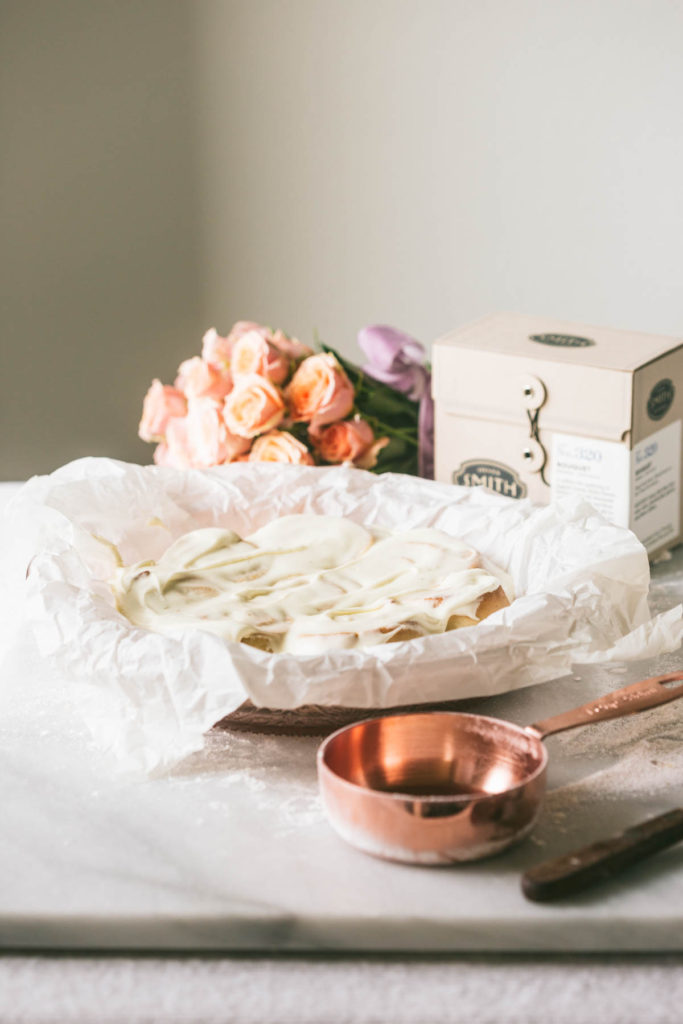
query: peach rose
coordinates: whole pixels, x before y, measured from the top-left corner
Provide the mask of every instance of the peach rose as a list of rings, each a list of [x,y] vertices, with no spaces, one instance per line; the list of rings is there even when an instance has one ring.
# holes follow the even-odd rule
[[[181,391],[174,387],[162,385],[158,379],[154,379],[144,399],[142,416],[138,430],[140,438],[145,441],[162,441],[166,432],[167,424],[172,417],[184,417],[187,411],[187,401]]]
[[[266,341],[291,360],[298,361],[313,354],[312,350],[297,339],[289,336],[280,329],[272,330],[268,327],[249,321],[239,321],[234,325],[225,341],[233,346],[244,336],[255,331]]]
[[[272,430],[256,439],[248,457],[250,461],[260,461],[290,463],[302,465],[313,465],[314,461],[307,447],[287,431]]]
[[[366,422],[357,416],[350,420],[334,423],[319,430],[311,430],[310,435],[316,450],[325,461],[333,463],[351,462],[359,468],[371,469],[376,465],[378,452],[390,442],[386,437],[376,441],[371,426]]]
[[[187,427],[187,416],[181,418],[177,417],[169,420],[166,431],[165,441],[157,446],[154,453],[154,462],[159,465],[183,469],[193,467],[192,459],[188,444]]]
[[[206,362],[223,371],[228,371],[234,342],[228,337],[223,337],[218,334],[215,328],[212,328],[204,334],[202,341],[202,359]]]
[[[209,398],[190,398],[187,419],[187,447],[192,466],[196,468],[207,468],[227,462],[246,452],[250,446],[250,442],[247,438],[233,434],[228,429],[223,418],[221,403]]]
[[[230,391],[232,387],[232,381],[229,373],[210,363],[205,362],[201,357],[193,357],[181,363],[175,383],[175,387],[181,391],[189,398],[207,397],[217,400],[223,399]]]
[[[240,338],[254,330],[263,332],[266,336],[269,332],[267,328],[255,322],[249,321],[238,321],[233,326],[230,331],[227,339],[233,346]]]
[[[165,442],[161,442],[156,447],[153,454],[153,459],[155,464],[161,466],[168,466],[172,465],[167,444]]]
[[[257,374],[267,378],[276,384],[282,383],[288,375],[290,362],[289,358],[272,345],[259,330],[253,330],[244,334],[235,344],[232,352],[231,371],[233,378],[253,374]]]
[[[278,329],[270,335],[268,341],[291,360],[298,361],[313,354],[313,350],[299,341],[298,339],[288,336],[283,330]]]
[[[238,378],[224,405],[223,414],[226,425],[231,432],[242,437],[252,438],[273,428],[282,420],[285,410],[282,394],[269,380],[257,374]]]
[[[286,393],[292,417],[296,421],[310,421],[313,429],[343,418],[351,411],[354,400],[354,390],[345,372],[332,354],[320,354],[305,358],[296,371],[289,385]]]

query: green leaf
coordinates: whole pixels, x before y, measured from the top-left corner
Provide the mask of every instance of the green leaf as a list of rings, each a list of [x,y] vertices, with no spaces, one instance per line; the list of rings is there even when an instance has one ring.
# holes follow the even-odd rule
[[[364,414],[373,415],[379,420],[389,425],[393,423],[398,427],[404,426],[417,428],[419,413],[419,404],[386,384],[367,375],[362,369],[347,361],[334,350],[327,346],[323,346],[324,351],[334,355],[346,373],[354,387],[356,394],[356,404]]]
[[[307,424],[302,422],[294,422],[287,427],[281,429],[285,429],[299,441],[305,444],[310,448],[311,447],[308,436]]]
[[[346,373],[354,387],[355,395],[354,411],[369,423],[377,439],[388,436],[391,442],[378,453],[378,461],[372,472],[396,472],[418,475],[418,430],[419,404],[386,384],[369,376],[359,367],[347,361],[332,348],[323,344],[322,349],[336,358]]]

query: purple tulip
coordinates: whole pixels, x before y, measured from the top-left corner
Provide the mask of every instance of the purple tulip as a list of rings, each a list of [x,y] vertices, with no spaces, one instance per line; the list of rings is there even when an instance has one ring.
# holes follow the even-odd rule
[[[434,426],[434,415],[431,394],[431,372],[424,366],[425,352],[423,345],[417,340],[393,327],[385,325],[371,325],[360,329],[357,342],[369,360],[362,368],[370,376],[387,384],[395,390],[420,403],[418,426],[418,456],[419,476],[433,478]]]

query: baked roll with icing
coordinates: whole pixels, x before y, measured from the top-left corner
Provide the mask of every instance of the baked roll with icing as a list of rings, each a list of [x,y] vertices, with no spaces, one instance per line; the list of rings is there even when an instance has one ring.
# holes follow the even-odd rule
[[[274,653],[317,654],[332,650],[396,642],[473,625],[510,603],[498,576],[482,566],[480,557],[471,547],[441,531],[429,527],[400,532],[362,526],[344,518],[320,515],[292,515],[279,518],[243,539],[230,529],[210,528],[191,531],[172,544],[157,562],[142,562],[119,570],[112,584],[119,611],[137,626],[159,632],[194,627]]]

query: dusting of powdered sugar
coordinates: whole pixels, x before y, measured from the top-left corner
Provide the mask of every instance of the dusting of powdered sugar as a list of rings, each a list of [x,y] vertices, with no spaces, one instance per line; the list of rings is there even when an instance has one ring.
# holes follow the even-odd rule
[[[565,756],[572,758],[614,758],[614,763],[578,782],[555,791],[553,801],[556,805],[563,795],[600,800],[610,796],[653,796],[683,786],[683,700],[678,700],[640,713],[590,726],[559,736],[557,740]]]
[[[302,828],[316,826],[326,821],[318,793],[316,770],[316,753],[320,738],[265,735],[257,733],[244,733],[215,729],[206,734],[204,748],[183,761],[169,776],[175,786],[201,786],[203,791],[210,789],[209,809],[213,812],[230,812],[237,789],[247,793],[254,806],[267,817],[272,834],[283,835]]]

